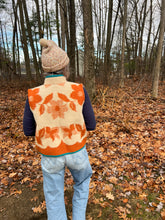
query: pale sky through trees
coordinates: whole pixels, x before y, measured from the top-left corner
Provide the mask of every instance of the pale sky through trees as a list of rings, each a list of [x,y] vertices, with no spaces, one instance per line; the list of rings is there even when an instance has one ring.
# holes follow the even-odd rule
[[[11,16],[12,9],[11,0],[6,0],[7,4],[7,10],[1,10],[0,17],[2,24],[6,27],[9,40],[9,44],[10,44],[12,37],[12,14]],[[157,28],[159,24],[160,18],[160,0],[153,0],[153,9],[154,7],[153,14],[153,27],[151,37],[151,42],[156,34]],[[79,0],[75,1],[77,7],[76,14],[76,20],[77,30],[76,28],[78,42],[81,41],[81,37],[82,38],[81,34],[83,30],[82,15],[80,8]],[[146,44],[148,31],[149,27],[149,0],[148,0],[148,4],[147,9],[148,13],[146,19],[144,33],[143,41],[144,45]],[[27,0],[28,4],[27,3],[30,17],[32,14],[32,10],[34,9],[35,11],[35,5],[34,1],[30,0]],[[96,30],[95,23],[95,15],[93,12],[93,21],[94,29],[93,27],[94,33],[94,44],[96,50],[97,40]],[[112,22],[112,24],[115,18],[115,15],[117,8],[118,1],[114,1]],[[48,7],[49,9],[53,9],[55,12],[55,1],[50,0],[52,1],[48,1]],[[114,35],[115,38],[113,42],[113,47],[119,46],[118,45],[118,43],[116,39],[117,35]],[[128,19],[127,19],[129,22],[129,17],[131,16],[132,10],[130,7],[130,3],[128,9]],[[116,25],[116,34],[121,27],[119,20]],[[56,30],[53,34],[53,41],[54,39],[57,43],[57,37]],[[106,9],[102,7],[102,12],[103,14],[107,14],[106,16],[108,16]],[[138,4],[139,11],[140,11],[142,0],[140,0]],[[93,0],[93,2],[97,3],[99,1],[97,0]],[[104,0],[103,3],[107,1]],[[133,23],[135,22],[131,21],[133,25]]]

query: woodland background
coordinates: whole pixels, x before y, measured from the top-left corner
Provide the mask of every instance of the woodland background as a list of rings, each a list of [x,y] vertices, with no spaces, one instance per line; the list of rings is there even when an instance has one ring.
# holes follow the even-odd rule
[[[28,88],[41,84],[44,79],[40,61],[41,49],[38,42],[41,37],[55,40],[60,47],[67,51],[70,61],[71,80],[84,83],[92,101],[97,123],[96,131],[89,132],[87,146],[90,161],[93,171],[90,187],[89,202],[87,210],[87,220],[99,219],[152,220],[165,220],[165,80],[165,43],[164,39],[165,23],[165,0],[115,0],[57,0],[0,0],[0,147],[1,156],[0,161],[0,218],[5,220],[38,219],[46,219],[46,210],[42,187],[42,175],[40,165],[40,156],[36,151],[34,145],[34,139],[25,137],[23,133],[22,122],[25,102]],[[66,169],[65,200],[69,219],[71,219],[71,202],[73,190],[73,180],[70,173]]]
[[[40,38],[54,39],[60,47],[67,51],[70,61],[71,80],[75,81],[76,77],[80,75],[79,69],[83,67],[83,75],[85,79],[85,84],[91,98],[95,95],[95,77],[99,78],[104,84],[109,85],[113,78],[118,78],[120,88],[124,86],[124,80],[126,77],[137,76],[143,77],[145,74],[152,81],[152,96],[157,98],[159,79],[163,80],[165,76],[165,51],[164,40],[165,18],[165,5],[164,1],[154,0],[135,0],[131,1],[127,0],[102,0],[104,1],[96,0],[76,0],[28,0],[10,1],[0,0],[0,7],[1,16],[0,25],[1,32],[0,43],[0,51],[1,57],[0,64],[1,76],[6,79],[21,78],[23,71],[29,80],[35,79],[39,84],[43,81],[40,58],[41,49],[38,43]],[[83,51],[83,63],[80,64],[79,56],[80,50]]]

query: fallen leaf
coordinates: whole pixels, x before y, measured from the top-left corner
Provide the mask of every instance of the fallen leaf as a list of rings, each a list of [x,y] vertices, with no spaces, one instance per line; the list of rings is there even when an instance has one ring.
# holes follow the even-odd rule
[[[22,184],[28,181],[30,181],[30,178],[29,177],[25,177],[21,182]]]
[[[104,187],[104,190],[107,191],[112,191],[113,187],[113,185],[111,184],[108,185],[107,183]]]
[[[101,208],[102,207],[105,208],[106,207],[110,207],[110,204],[109,203],[105,201],[106,202],[100,203]]]
[[[32,188],[32,191],[37,191],[37,188]]]
[[[114,199],[114,195],[113,197],[112,193],[106,193],[106,196],[108,199],[113,201]]]
[[[126,197],[123,201],[123,203],[127,203],[128,201],[128,199]]]
[[[22,190],[18,190],[14,189],[13,192],[12,190],[9,196],[15,195],[18,194],[22,194]]]
[[[143,193],[139,195],[139,198],[143,200],[147,198],[147,194]]]
[[[108,180],[112,183],[115,184],[117,184],[118,180],[116,177],[112,177]]]
[[[18,174],[16,173],[12,173],[8,176],[11,178],[12,178]]]
[[[32,165],[34,166],[39,164],[39,161],[35,160],[37,161],[34,161]]]
[[[98,218],[102,216],[102,211],[101,209],[97,217]]]
[[[37,201],[38,200],[38,196],[35,196],[35,197],[30,200],[32,201]]]
[[[44,201],[37,207],[33,207],[32,209],[34,213],[42,213],[44,209],[45,211],[46,207],[46,202]]]
[[[161,213],[162,220],[165,220],[165,209],[163,209]]]
[[[34,213],[42,213],[42,209],[39,205],[39,207],[33,207],[32,209]]]

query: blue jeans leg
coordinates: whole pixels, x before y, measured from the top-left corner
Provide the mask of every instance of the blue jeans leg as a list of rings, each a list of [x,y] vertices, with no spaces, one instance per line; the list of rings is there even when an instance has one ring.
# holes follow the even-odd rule
[[[47,210],[48,220],[67,220],[66,209],[65,211],[64,194],[64,180],[65,166],[67,166],[71,173],[74,179],[75,184],[74,187],[74,193],[72,201],[72,220],[85,220],[86,208],[88,199],[90,178],[92,174],[92,170],[89,161],[87,152],[85,146],[83,149],[73,154],[70,154],[59,157],[51,157],[41,156],[41,163],[43,175],[43,185],[46,203]]]
[[[68,162],[67,165],[74,179],[75,184],[74,185],[74,192],[72,202],[72,220],[85,220],[86,218],[86,209],[88,200],[89,190],[90,177],[92,176],[92,170],[91,166],[89,162],[88,155],[85,147],[83,150],[82,150],[78,153],[72,156],[72,163],[70,163],[71,160],[67,161]],[[75,159],[75,164],[74,162]],[[74,167],[73,165],[74,163]]]
[[[48,220],[67,220],[64,198],[64,175],[65,169],[63,168],[62,170],[57,173],[51,173],[45,172],[43,169],[43,185],[45,198],[47,210],[47,214]]]
[[[73,176],[75,182],[74,189],[74,193],[72,201],[72,220],[85,220],[86,218],[86,210],[88,199],[89,192],[89,188],[90,178],[92,174],[90,167],[89,166],[88,173],[86,171],[88,170],[84,170],[77,172],[79,171],[71,170],[70,170]],[[77,178],[78,176],[82,178]]]

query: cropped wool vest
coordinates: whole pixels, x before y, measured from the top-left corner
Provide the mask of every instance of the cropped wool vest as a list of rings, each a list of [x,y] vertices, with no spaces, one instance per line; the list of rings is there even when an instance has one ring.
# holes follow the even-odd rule
[[[83,104],[85,100],[83,85],[75,83],[68,82],[64,76],[59,76],[57,77],[50,77],[46,78],[44,84],[38,87],[28,90],[28,97],[30,108],[33,113],[36,124],[36,132],[35,136],[36,142],[36,147],[39,152],[45,155],[50,156],[59,156],[78,151],[85,145],[87,133],[83,116],[82,112]]]

